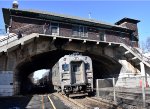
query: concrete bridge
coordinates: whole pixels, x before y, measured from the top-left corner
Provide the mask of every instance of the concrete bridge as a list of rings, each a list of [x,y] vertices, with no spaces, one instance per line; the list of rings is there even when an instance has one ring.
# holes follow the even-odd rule
[[[94,83],[96,79],[114,77],[120,78],[123,77],[128,77],[149,76],[150,70],[150,65],[149,60],[144,57],[138,50],[126,44],[122,38],[117,38],[118,42],[114,42],[105,40],[100,40],[92,38],[72,37],[68,36],[64,36],[60,34],[48,34],[44,32],[43,34],[39,32],[33,33],[32,31],[26,35],[22,33],[22,37],[18,39],[18,34],[14,32],[17,30],[13,27],[16,23],[12,23],[10,31],[14,33],[3,39],[0,42],[0,73],[13,73],[13,77],[12,90],[12,95],[26,93],[29,86],[30,86],[31,82],[28,77],[32,73],[37,70],[44,69],[51,69],[54,64],[58,61],[58,59],[66,54],[71,54],[74,52],[78,52],[91,57],[93,62],[94,76]],[[7,9],[4,9],[4,17],[7,21],[6,17]],[[138,84],[132,84],[127,87],[136,87]],[[118,78],[117,86],[121,86]],[[18,10],[12,10],[13,13]],[[120,28],[119,26],[115,28]],[[84,21],[87,22],[89,21]]]
[[[149,70],[150,66],[148,62],[144,61],[142,55],[140,55],[124,44],[120,43],[106,42],[98,42],[94,40],[87,40],[76,38],[72,38],[60,36],[54,36],[42,34],[33,33],[18,40],[17,36],[13,36],[15,40],[11,41],[0,47],[0,63],[2,67],[3,71],[0,72],[6,73],[11,72],[14,74],[13,78],[13,82],[14,94],[17,94],[26,91],[25,88],[31,84],[31,83],[27,81],[28,79],[29,74],[30,74],[37,70],[44,69],[50,69],[58,60],[58,59],[66,54],[70,54],[74,52],[79,52],[83,54],[83,55],[87,55],[91,57],[93,62],[94,75],[94,79],[102,78],[117,77],[122,77],[145,76],[146,72],[147,73],[149,74]]]

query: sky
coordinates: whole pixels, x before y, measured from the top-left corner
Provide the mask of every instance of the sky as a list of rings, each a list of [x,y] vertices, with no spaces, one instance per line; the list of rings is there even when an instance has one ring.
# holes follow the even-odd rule
[[[118,1],[120,0],[113,1],[115,0],[110,0],[101,1],[103,0],[98,1],[90,0],[87,1],[83,0],[84,1],[76,0],[66,0],[68,1],[60,0],[61,1],[55,0],[56,1],[48,0],[18,0],[19,4],[19,9],[30,9],[46,11],[63,14],[77,16],[85,18],[87,18],[89,17],[89,13],[91,13],[91,18],[97,20],[106,22],[114,24],[116,22],[125,17],[127,17],[139,20],[142,22],[138,23],[139,35],[140,45],[145,42],[148,37],[150,37],[150,1],[146,0],[147,1],[143,1],[137,0],[139,1],[133,0],[134,1],[128,0],[124,1],[122,0]],[[0,0],[0,8],[11,8],[13,0]],[[4,29],[4,24],[2,11],[0,9],[0,29]]]
[[[142,1],[138,0],[138,1],[135,0],[131,1],[127,0],[126,1],[120,0],[115,1],[113,0],[107,1],[109,0],[104,1],[100,0],[101,1],[87,0],[89,1],[82,0],[84,1],[76,0],[66,0],[68,1],[60,0],[61,1],[55,0],[56,1],[48,0],[18,0],[19,4],[19,9],[28,9],[41,10],[48,11],[56,13],[66,14],[68,15],[79,16],[84,18],[88,18],[89,17],[89,13],[91,13],[91,18],[94,19],[114,24],[116,22],[121,19],[125,17],[127,17],[139,20],[142,22],[138,23],[139,34],[140,44],[146,41],[147,37],[150,37],[150,1]],[[11,7],[13,0],[0,0],[0,8],[11,8]],[[2,12],[0,9],[0,29],[4,29],[4,24]]]
[[[42,70],[35,71],[33,77],[33,78],[38,79],[42,78],[42,75],[50,70],[46,69],[40,69]]]

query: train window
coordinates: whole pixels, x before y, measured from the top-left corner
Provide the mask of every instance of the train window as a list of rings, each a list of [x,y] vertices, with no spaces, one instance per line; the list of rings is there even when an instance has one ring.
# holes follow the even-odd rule
[[[65,71],[69,71],[69,64],[63,64],[62,67],[63,70]]]
[[[85,63],[85,69],[88,70],[90,69],[90,64],[89,63]]]
[[[78,64],[73,64],[72,67],[72,71],[75,72],[79,72],[80,70],[80,65]]]

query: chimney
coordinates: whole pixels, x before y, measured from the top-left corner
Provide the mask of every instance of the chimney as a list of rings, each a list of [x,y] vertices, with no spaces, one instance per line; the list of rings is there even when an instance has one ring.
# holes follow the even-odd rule
[[[17,0],[14,0],[12,6],[12,8],[17,9],[18,9],[19,4]]]

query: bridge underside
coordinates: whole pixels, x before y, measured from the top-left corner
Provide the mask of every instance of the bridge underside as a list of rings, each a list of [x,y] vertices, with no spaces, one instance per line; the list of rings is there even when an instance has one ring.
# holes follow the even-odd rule
[[[17,78],[20,83],[19,89],[21,94],[27,94],[29,90],[31,86],[32,88],[32,83],[30,79],[27,77],[35,71],[42,69],[51,69],[56,62],[63,56],[67,54],[71,54],[75,52],[76,51],[58,50],[53,50],[55,51],[51,51],[43,53],[30,57],[31,58],[17,65],[16,69],[15,70],[16,73],[18,78]],[[100,55],[91,54],[90,52],[82,52],[83,56],[84,55],[90,56],[93,62],[93,66],[94,74],[93,72],[94,78],[94,88],[95,86],[95,79],[107,78],[112,77],[118,77],[118,76],[120,72],[121,66],[118,62],[111,58],[105,55],[104,56]]]

